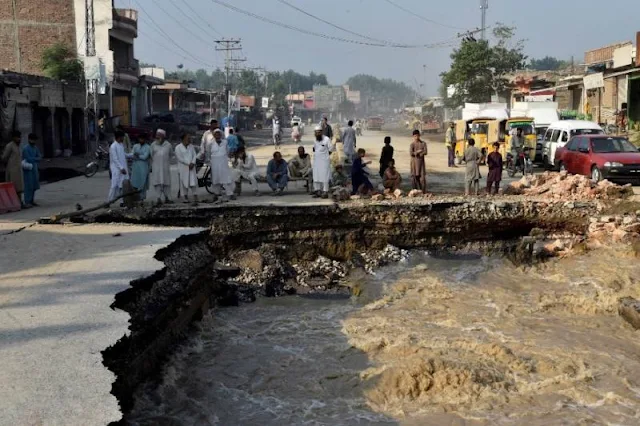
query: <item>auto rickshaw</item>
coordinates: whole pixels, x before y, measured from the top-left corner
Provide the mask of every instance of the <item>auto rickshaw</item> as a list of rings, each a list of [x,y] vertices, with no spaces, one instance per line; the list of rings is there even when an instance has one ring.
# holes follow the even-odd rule
[[[507,120],[503,132],[505,142],[502,146],[501,152],[504,158],[506,158],[506,153],[511,151],[511,131],[514,129],[522,129],[524,140],[523,148],[526,147],[530,148],[529,153],[530,159],[534,162],[536,153],[537,137],[534,125],[534,119],[530,117],[514,117]]]
[[[464,155],[464,151],[466,148],[466,143],[469,132],[469,127],[472,121],[473,120],[456,120],[456,141],[454,149],[456,159],[458,164],[460,164]]]

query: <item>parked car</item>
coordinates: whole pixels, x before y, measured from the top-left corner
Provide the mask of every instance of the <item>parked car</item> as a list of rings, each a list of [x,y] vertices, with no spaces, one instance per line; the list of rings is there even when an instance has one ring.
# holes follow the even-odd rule
[[[558,169],[558,165],[555,162],[557,148],[565,146],[573,136],[596,134],[604,134],[604,130],[597,124],[591,121],[579,120],[561,120],[550,125],[546,132],[542,142],[543,146],[543,164],[548,168]]]
[[[596,182],[605,179],[619,183],[640,183],[640,151],[624,137],[600,135],[580,135],[572,138],[568,144],[557,149],[555,155],[555,161],[559,166],[561,170],[565,170],[570,173],[589,176]]]

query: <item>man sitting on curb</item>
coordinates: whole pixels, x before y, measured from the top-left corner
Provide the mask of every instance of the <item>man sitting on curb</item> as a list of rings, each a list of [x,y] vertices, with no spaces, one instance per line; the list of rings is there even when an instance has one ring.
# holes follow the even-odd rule
[[[267,168],[266,179],[269,186],[272,190],[274,195],[281,195],[288,184],[288,166],[286,161],[282,157],[281,152],[275,152],[272,160],[269,161]]]
[[[247,153],[244,147],[240,147],[237,151],[233,162],[232,175],[233,179],[236,184],[236,187],[241,184],[241,180],[244,179],[248,180],[256,196],[260,196],[257,180],[259,173],[255,158],[253,154]]]

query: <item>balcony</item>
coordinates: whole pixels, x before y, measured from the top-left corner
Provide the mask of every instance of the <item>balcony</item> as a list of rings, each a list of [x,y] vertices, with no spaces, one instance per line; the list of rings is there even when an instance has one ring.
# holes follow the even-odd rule
[[[119,63],[116,59],[116,63],[114,65],[115,76],[115,80],[121,83],[127,83],[133,85],[137,85],[139,80],[139,61],[136,59],[134,59],[128,63]]]
[[[113,26],[112,31],[120,32],[127,37],[133,38],[137,38],[138,26],[138,11],[131,9],[113,9]]]

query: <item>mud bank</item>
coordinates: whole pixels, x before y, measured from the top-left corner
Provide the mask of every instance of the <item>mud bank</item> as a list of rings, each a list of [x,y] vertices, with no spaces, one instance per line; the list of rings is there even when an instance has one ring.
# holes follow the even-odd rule
[[[255,300],[259,296],[275,296],[300,293],[332,293],[348,296],[354,292],[341,282],[354,269],[368,270],[401,258],[404,250],[418,248],[447,251],[468,251],[508,255],[519,261],[533,261],[536,243],[550,233],[585,234],[589,225],[589,219],[597,210],[594,203],[517,201],[513,202],[487,200],[471,202],[445,201],[367,204],[347,206],[273,207],[213,207],[195,208],[173,207],[143,211],[112,211],[97,217],[98,222],[122,222],[161,225],[206,226],[209,230],[196,235],[182,237],[155,255],[157,259],[164,262],[165,268],[146,278],[132,282],[130,289],[118,294],[112,307],[127,311],[131,316],[130,334],[103,352],[104,364],[117,376],[112,392],[120,402],[125,419],[133,404],[133,394],[138,385],[155,377],[163,363],[189,330],[189,325],[211,308]]]

